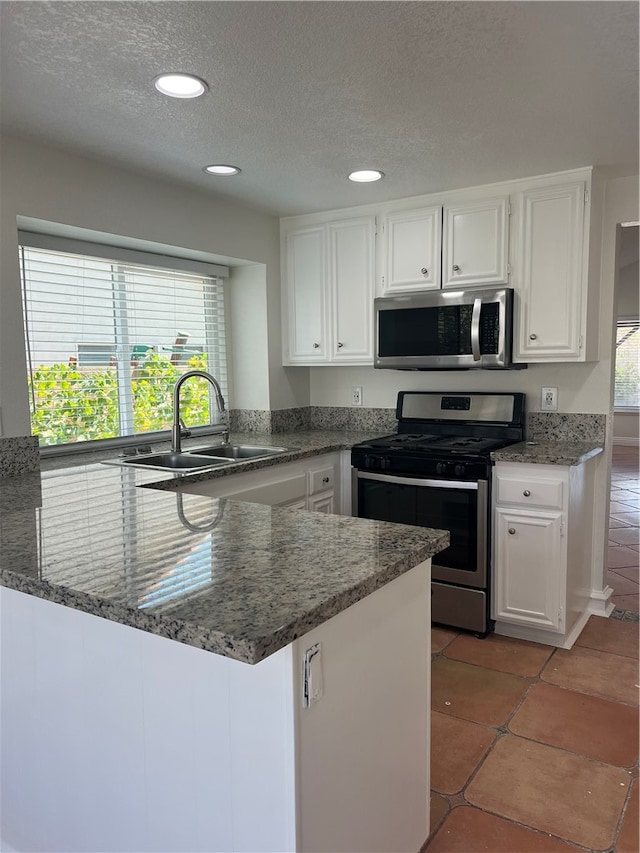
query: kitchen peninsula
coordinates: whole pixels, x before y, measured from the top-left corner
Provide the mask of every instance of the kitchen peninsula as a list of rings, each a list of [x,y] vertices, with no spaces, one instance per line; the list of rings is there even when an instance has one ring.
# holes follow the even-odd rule
[[[4,762],[3,840],[17,850],[116,851],[418,850],[428,835],[429,559],[448,545],[447,532],[145,488],[162,474],[93,463],[1,480],[3,744]]]

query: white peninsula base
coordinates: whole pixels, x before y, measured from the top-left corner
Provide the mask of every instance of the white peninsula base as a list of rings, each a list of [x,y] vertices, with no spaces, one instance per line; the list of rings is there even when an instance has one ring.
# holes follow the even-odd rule
[[[8,589],[2,589],[2,848],[23,851],[137,851],[207,851],[306,851],[417,852],[428,837],[429,805],[430,561],[426,561],[258,664],[252,666]],[[311,707],[303,708],[303,656],[314,643],[322,644],[322,696]]]

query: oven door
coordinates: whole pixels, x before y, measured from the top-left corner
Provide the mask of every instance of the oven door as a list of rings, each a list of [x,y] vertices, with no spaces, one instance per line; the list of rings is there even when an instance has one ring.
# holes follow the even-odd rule
[[[432,579],[478,588],[487,588],[488,483],[484,480],[465,482],[373,473],[353,469],[352,509],[355,516],[373,519],[450,530],[450,546],[435,556],[432,562]]]

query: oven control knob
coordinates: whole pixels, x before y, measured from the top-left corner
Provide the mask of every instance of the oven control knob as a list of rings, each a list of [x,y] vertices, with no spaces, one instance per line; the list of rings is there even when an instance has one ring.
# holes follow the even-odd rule
[[[461,476],[464,474],[465,468],[464,464],[456,464],[454,468],[454,474],[457,476]]]
[[[381,468],[382,470],[386,470],[390,469],[391,465],[390,459],[386,457],[382,457],[381,460]]]
[[[375,466],[375,457],[374,457],[370,455],[365,455],[364,460],[364,467],[368,469],[376,467]]]
[[[438,462],[436,465],[436,473],[441,475],[446,473],[446,467],[447,469],[446,463],[442,462]]]

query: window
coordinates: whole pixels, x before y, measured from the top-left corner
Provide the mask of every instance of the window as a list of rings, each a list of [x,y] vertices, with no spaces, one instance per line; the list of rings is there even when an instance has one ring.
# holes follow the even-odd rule
[[[32,433],[39,435],[41,447],[104,439],[112,439],[170,429],[172,418],[172,388],[180,375],[193,368],[208,370],[219,380],[225,398],[227,394],[223,284],[221,276],[189,271],[189,267],[201,267],[225,274],[227,268],[88,244],[85,252],[68,251],[67,241],[38,235],[21,234],[20,254]],[[207,425],[218,416],[207,381],[195,378],[183,387],[181,414],[188,426]]]
[[[615,392],[614,405],[616,409],[631,408],[638,408],[640,403],[640,322],[636,317],[635,319],[619,319],[617,325],[615,365]]]

